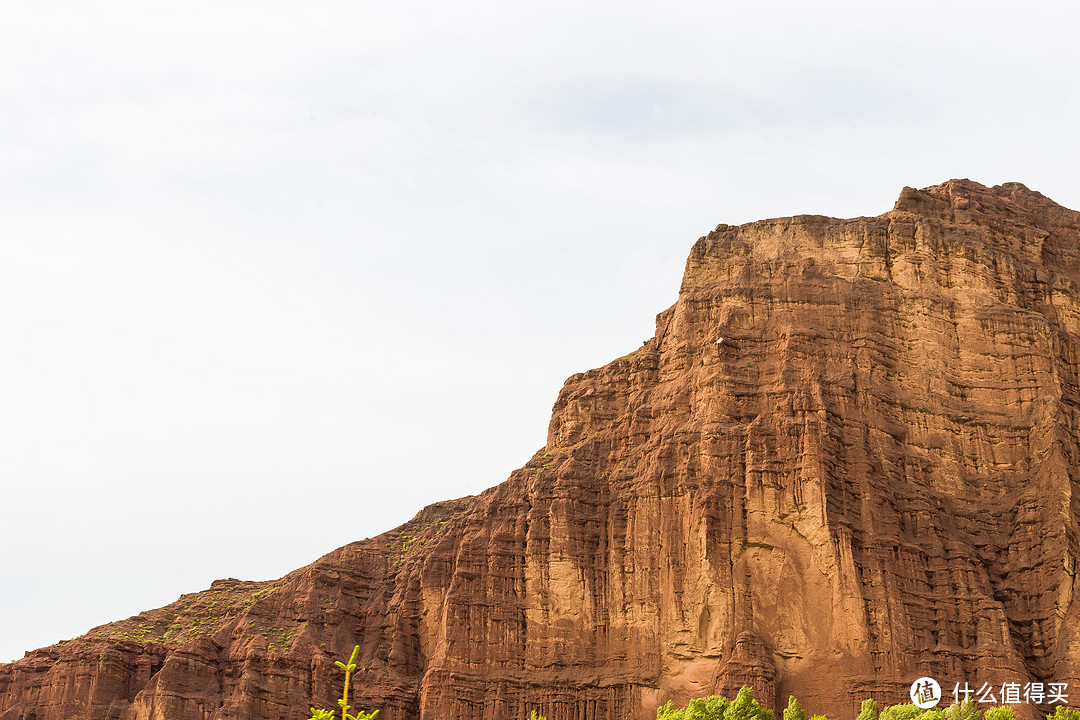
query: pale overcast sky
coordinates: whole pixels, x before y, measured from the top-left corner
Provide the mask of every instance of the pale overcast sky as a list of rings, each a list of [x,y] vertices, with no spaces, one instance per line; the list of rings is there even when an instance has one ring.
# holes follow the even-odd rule
[[[875,215],[890,209],[901,189],[964,176],[989,185],[1017,180],[1069,207],[1080,208],[1080,45],[1072,2],[636,2],[320,1],[4,0],[0,19],[0,333],[0,662],[204,588],[215,578],[273,579],[345,543],[387,531],[430,502],[478,492],[500,482],[544,444],[549,412],[564,379],[633,350],[652,335],[654,316],[675,301],[683,264],[693,242],[715,225],[793,214]]]

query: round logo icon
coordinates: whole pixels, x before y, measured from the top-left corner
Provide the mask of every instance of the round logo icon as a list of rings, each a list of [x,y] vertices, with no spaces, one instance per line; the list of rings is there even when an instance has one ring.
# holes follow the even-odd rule
[[[910,696],[912,703],[921,709],[927,709],[937,706],[941,699],[941,690],[940,686],[936,680],[930,677],[921,677],[912,684],[910,690]]]

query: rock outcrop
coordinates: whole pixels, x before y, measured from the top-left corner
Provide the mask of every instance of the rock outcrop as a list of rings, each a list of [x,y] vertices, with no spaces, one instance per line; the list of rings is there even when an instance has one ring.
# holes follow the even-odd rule
[[[376,538],[348,545],[274,582],[228,581],[0,667],[0,720],[301,720],[313,704],[334,708],[341,676],[332,663],[361,646],[354,707],[381,710],[380,720],[491,720],[524,718],[535,707],[552,720],[646,720],[661,703],[753,686],[759,699],[776,708],[793,692],[808,711],[852,720],[862,698],[905,703],[912,679],[930,674],[950,693],[954,683],[1066,682],[1080,700],[1080,600],[1077,581],[1080,460],[1080,215],[1014,182],[992,188],[958,179],[925,190],[904,189],[892,212],[847,220],[806,215],[717,228],[692,246],[677,304],[658,315],[656,334],[634,353],[568,379],[555,404],[546,446],[505,482],[479,495],[426,507],[410,523]],[[1035,716],[1036,705],[1020,705],[1018,715]]]

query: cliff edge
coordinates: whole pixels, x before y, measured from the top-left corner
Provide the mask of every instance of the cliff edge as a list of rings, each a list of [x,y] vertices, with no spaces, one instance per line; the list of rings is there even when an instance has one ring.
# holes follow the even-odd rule
[[[794,693],[808,711],[850,720],[864,697],[904,703],[911,680],[926,674],[942,683],[1067,682],[1080,695],[1080,601],[1077,590],[1080,438],[1080,215],[1015,182],[989,188],[964,179],[920,190],[905,187],[891,212],[849,220],[806,215],[717,228],[692,246],[677,303],[657,316],[656,335],[625,357],[567,380],[555,404],[545,446],[507,481],[481,494],[430,506],[397,530],[346,546],[274,582],[216,581],[211,588],[0,667],[0,720],[303,720],[311,704],[334,708],[341,676],[332,663],[361,645],[353,707],[380,710],[380,720],[495,720],[524,718],[535,707],[552,720],[647,720],[659,704],[752,686],[764,704],[776,707]]]

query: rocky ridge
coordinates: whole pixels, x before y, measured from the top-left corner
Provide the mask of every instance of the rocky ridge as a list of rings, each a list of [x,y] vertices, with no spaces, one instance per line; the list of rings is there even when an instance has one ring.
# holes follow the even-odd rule
[[[505,482],[477,496],[431,505],[399,529],[344,547],[274,582],[216,581],[211,588],[0,667],[0,720],[302,720],[311,704],[333,707],[341,675],[332,663],[361,645],[354,707],[381,709],[380,720],[524,718],[535,707],[552,720],[646,720],[659,704],[753,685],[758,698],[775,707],[793,692],[809,711],[851,720],[862,697],[901,703],[913,678],[931,674],[943,683],[1068,682],[1080,699],[1080,602],[1076,580],[1080,421],[1080,215],[1015,182],[988,188],[965,179],[920,190],[905,188],[892,211],[871,218],[790,217],[716,228],[692,247],[677,303],[657,316],[656,335],[628,356],[567,380],[555,404],[545,447]]]

